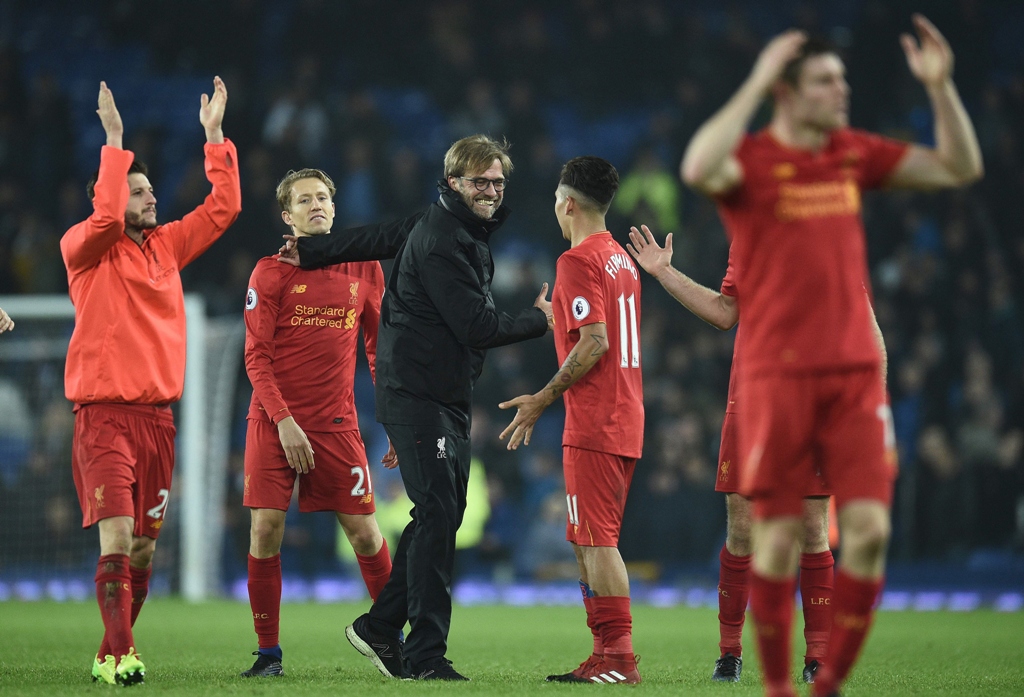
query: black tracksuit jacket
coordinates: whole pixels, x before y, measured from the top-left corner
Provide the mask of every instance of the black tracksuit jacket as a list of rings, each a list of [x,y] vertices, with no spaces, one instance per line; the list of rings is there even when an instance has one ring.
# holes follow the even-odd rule
[[[301,268],[308,269],[344,262],[395,258],[395,262],[382,303],[376,365],[376,419],[382,423],[441,427],[468,438],[473,387],[481,372],[487,349],[545,335],[548,323],[542,310],[532,306],[513,316],[496,310],[490,288],[494,267],[488,240],[511,213],[504,205],[491,221],[484,221],[470,211],[458,194],[440,181],[438,201],[413,216],[389,223],[363,226],[328,235],[299,238],[298,246]]]

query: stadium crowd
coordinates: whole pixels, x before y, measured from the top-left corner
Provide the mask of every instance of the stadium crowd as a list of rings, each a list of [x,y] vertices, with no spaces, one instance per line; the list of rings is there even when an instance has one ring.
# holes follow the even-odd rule
[[[676,175],[683,148],[694,130],[739,84],[766,37],[790,25],[827,35],[845,49],[854,125],[916,142],[931,138],[926,96],[905,68],[896,40],[912,10],[924,9],[957,50],[956,80],[981,140],[987,175],[969,190],[939,196],[907,194],[868,197],[864,208],[876,311],[888,347],[889,379],[901,464],[894,510],[894,557],[961,560],[977,548],[1024,551],[1024,235],[1024,49],[1016,39],[1024,30],[1024,9],[1007,2],[768,2],[573,1],[557,8],[538,1],[491,6],[493,32],[474,32],[475,6],[463,0],[400,3],[402,10],[382,12],[372,0],[105,2],[86,5],[46,1],[5,7],[0,43],[0,294],[67,293],[58,244],[62,232],[89,213],[85,187],[102,135],[95,125],[95,86],[102,78],[123,96],[127,147],[150,165],[162,221],[178,218],[201,201],[206,185],[192,111],[196,80],[217,73],[231,86],[233,103],[226,127],[241,156],[243,213],[219,242],[183,274],[187,290],[202,291],[213,313],[241,315],[247,281],[257,259],[277,250],[282,232],[273,189],[289,168],[322,167],[337,181],[338,227],[400,217],[432,200],[440,156],[452,141],[476,131],[509,138],[515,168],[504,199],[514,213],[494,243],[498,269],[493,288],[502,306],[527,307],[565,246],[551,210],[559,165],[574,155],[595,154],[611,159],[624,176],[610,219],[613,234],[623,243],[630,224],[648,223],[660,233],[675,232],[675,266],[714,289],[725,272],[727,245],[713,204],[686,190]],[[725,507],[713,488],[733,337],[695,320],[645,276],[643,347],[647,442],[627,509],[621,548],[626,559],[657,562],[667,574],[685,564],[711,564],[722,543]],[[509,419],[496,404],[543,383],[556,367],[550,340],[495,349],[476,388],[473,443],[486,477],[489,515],[460,559],[460,569],[530,576],[558,575],[574,557],[564,542],[564,495],[560,463],[561,415],[552,408],[539,422],[530,447],[509,453],[497,437]],[[70,411],[61,399],[22,394],[7,367],[0,367],[0,417],[0,526],[33,516],[59,540],[79,540],[70,480]],[[307,516],[288,528],[293,570],[311,576],[334,564],[337,534],[332,517]],[[249,533],[238,484],[230,497],[228,517],[238,557],[228,568],[243,569]],[[0,541],[0,557],[14,561],[30,554],[29,541],[13,534]],[[243,447],[248,391],[238,397],[236,449]],[[371,389],[356,395],[367,431],[373,431]],[[386,450],[382,434],[367,437],[371,464]],[[377,490],[384,505],[395,481],[381,471]],[[188,120],[163,105],[188,103]],[[46,23],[59,10],[64,22]]]

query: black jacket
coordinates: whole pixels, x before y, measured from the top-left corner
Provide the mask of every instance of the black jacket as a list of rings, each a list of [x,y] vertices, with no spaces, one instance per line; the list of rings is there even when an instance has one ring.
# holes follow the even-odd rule
[[[490,290],[494,267],[488,240],[510,213],[506,207],[499,208],[494,219],[485,222],[469,210],[456,192],[439,182],[440,199],[416,215],[390,223],[370,225],[324,236],[300,238],[298,245],[301,268],[316,268],[341,262],[396,258],[382,305],[376,367],[376,418],[381,423],[437,426],[449,429],[459,436],[468,437],[473,386],[481,371],[487,349],[545,335],[548,320],[536,306],[524,310],[514,317],[496,310]]]

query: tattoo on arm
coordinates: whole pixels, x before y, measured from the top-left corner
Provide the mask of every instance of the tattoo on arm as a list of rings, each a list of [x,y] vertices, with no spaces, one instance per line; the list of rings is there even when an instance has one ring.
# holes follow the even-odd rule
[[[564,368],[568,369],[570,375],[574,373],[576,369],[582,366],[582,365],[576,357],[576,353],[574,353],[567,357]]]
[[[591,357],[600,357],[603,353],[603,341],[606,337],[603,335],[591,335],[595,342],[596,346],[591,354]]]

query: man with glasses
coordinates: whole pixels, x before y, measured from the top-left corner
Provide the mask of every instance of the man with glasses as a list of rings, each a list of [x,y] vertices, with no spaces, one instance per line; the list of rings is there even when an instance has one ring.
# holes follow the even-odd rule
[[[439,199],[418,214],[392,223],[366,226],[338,233],[298,239],[288,235],[280,260],[304,268],[317,268],[342,262],[394,258],[395,262],[383,300],[378,341],[376,417],[383,424],[396,453],[407,493],[413,502],[412,519],[400,538],[389,580],[372,608],[345,629],[347,638],[384,676],[437,680],[465,680],[445,657],[451,617],[451,587],[456,533],[463,519],[470,466],[470,415],[473,386],[482,369],[486,350],[544,335],[554,325],[545,283],[533,306],[514,316],[496,311],[490,289],[494,269],[488,239],[510,214],[502,205],[507,176],[513,168],[505,145],[480,134],[458,140],[444,156],[444,180],[438,183]],[[411,628],[404,646],[399,635],[408,620]]]

